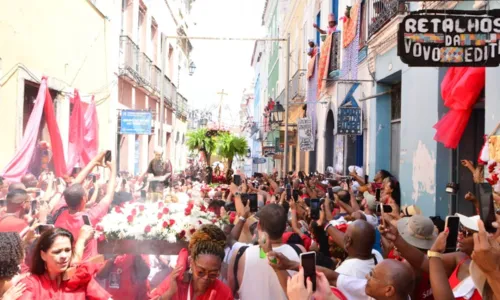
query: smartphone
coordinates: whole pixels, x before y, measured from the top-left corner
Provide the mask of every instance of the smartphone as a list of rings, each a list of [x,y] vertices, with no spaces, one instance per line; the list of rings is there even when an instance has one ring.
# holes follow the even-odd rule
[[[145,190],[141,190],[141,200],[146,200],[146,191]]]
[[[86,215],[82,215],[82,219],[83,219],[85,225],[92,226],[92,223],[91,225],[90,220],[88,216]]]
[[[258,195],[253,193],[251,194],[247,194],[248,201],[250,201],[249,205],[250,207],[250,212],[257,212],[258,210]]]
[[[313,291],[317,290],[316,289],[316,253],[313,251],[309,252],[303,253],[300,254],[301,265],[304,271],[304,285],[307,286],[307,279],[308,277],[311,281],[313,286]]]
[[[377,213],[382,213],[380,212],[386,213],[390,213],[394,210],[392,210],[392,206],[388,205],[379,204],[381,205],[377,205],[376,210]]]
[[[370,176],[366,175],[364,177],[365,181],[364,179],[365,182],[365,186],[367,184],[369,184],[369,177]]]
[[[96,175],[92,175],[92,182],[95,183],[96,183]]]
[[[293,197],[294,201],[298,201],[299,197],[299,190],[295,190],[294,188],[293,193]]]
[[[37,209],[37,200],[32,200],[31,203],[31,213],[34,215],[36,213]]]
[[[334,197],[333,188],[328,187],[327,189],[328,193],[328,196],[330,200],[334,200]]]
[[[458,216],[447,216],[446,219],[445,224],[445,228],[448,228],[449,231],[446,243],[446,248],[445,252],[455,252],[457,248],[457,242],[459,231],[460,220]]]
[[[6,199],[1,199],[0,202],[0,207],[5,207],[6,205]]]
[[[236,210],[235,203],[233,202],[229,203],[228,202],[225,206],[225,210],[229,212],[236,212]]]
[[[290,200],[292,197],[292,189],[290,185],[287,185],[286,190],[286,200]]]
[[[347,187],[349,190],[351,183],[351,179],[349,176],[346,180]]]
[[[381,195],[381,190],[382,189],[378,188],[376,190],[376,201],[380,201]]]
[[[104,162],[106,163],[111,161],[112,159],[112,152],[109,150],[107,150],[105,154],[105,158]]]
[[[37,191],[36,192],[36,196],[37,198],[40,197],[41,193],[41,191],[39,190]]]
[[[39,224],[35,229],[36,234],[40,235],[46,231],[51,229],[54,228],[54,225],[50,224]]]
[[[310,213],[311,219],[316,220],[318,220],[320,215],[320,199],[311,199],[310,202]]]
[[[240,186],[241,184],[241,176],[239,175],[234,175],[233,178],[233,182],[236,186]]]

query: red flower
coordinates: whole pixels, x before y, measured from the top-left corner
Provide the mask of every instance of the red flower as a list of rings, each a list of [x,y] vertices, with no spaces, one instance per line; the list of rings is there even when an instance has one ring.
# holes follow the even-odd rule
[[[132,215],[135,216],[136,216],[137,212],[136,209],[133,209],[131,212]]]
[[[126,217],[128,218],[127,219],[128,223],[132,223],[134,219],[134,215],[130,215]]]
[[[97,225],[96,228],[97,231],[103,231],[104,230],[102,226],[101,225]]]
[[[214,218],[213,220],[212,218],[212,223],[214,223],[214,225],[217,221],[218,220]]]
[[[185,230],[182,230],[178,235],[178,239],[183,239],[184,238],[186,234]]]
[[[119,206],[115,206],[115,209],[114,209],[116,213],[122,213],[121,207]]]
[[[195,233],[196,229],[192,228],[191,227],[190,232],[191,235]]]
[[[139,208],[140,212],[143,212],[145,209],[144,205],[140,205]]]
[[[499,179],[498,174],[493,174],[492,177],[493,181],[498,182]]]
[[[202,212],[206,212],[207,210],[207,209],[203,204],[200,208],[200,209]]]
[[[98,239],[99,242],[101,242],[105,240],[105,236],[102,234],[101,234]]]
[[[165,228],[167,228],[169,226],[169,222],[165,221],[162,223],[162,227]]]
[[[158,202],[158,207],[161,208],[163,207],[164,203],[162,202]]]
[[[151,230],[151,226],[149,225],[147,225],[144,230],[146,232],[144,233],[149,233]]]
[[[168,214],[169,213],[169,209],[167,207],[163,208],[163,212],[162,210],[163,214]]]
[[[173,226],[175,224],[175,220],[171,219],[169,221],[169,226]]]
[[[187,207],[187,208],[191,210],[194,206],[194,204],[191,200],[190,202]]]
[[[158,213],[157,217],[158,219],[162,219],[163,215],[161,212],[159,213]]]
[[[198,221],[199,225],[202,225],[203,224],[200,220]]]
[[[191,214],[191,209],[187,208],[185,210],[185,215],[188,216]]]

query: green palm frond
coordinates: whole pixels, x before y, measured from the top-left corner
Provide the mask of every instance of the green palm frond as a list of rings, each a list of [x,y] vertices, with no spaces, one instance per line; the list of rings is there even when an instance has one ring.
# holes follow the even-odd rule
[[[248,146],[246,139],[241,137],[235,136],[229,133],[222,133],[217,136],[216,141],[216,150],[218,155],[227,159],[232,160],[234,156],[238,155],[242,156],[246,154]]]

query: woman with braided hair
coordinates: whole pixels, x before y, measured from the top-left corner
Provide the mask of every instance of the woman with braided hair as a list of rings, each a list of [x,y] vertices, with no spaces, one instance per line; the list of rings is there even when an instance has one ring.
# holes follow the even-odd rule
[[[174,270],[150,295],[150,299],[161,300],[234,300],[231,290],[218,279],[220,274],[223,260],[225,255],[226,237],[223,231],[218,227],[214,225],[204,225],[197,230],[191,237],[188,250],[184,249],[179,253],[177,266]],[[189,270],[187,276],[183,273],[189,266]]]

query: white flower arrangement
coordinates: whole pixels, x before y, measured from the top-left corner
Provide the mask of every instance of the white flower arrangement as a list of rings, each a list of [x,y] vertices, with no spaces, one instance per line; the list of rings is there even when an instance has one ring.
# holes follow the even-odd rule
[[[152,203],[140,203],[134,202],[115,207],[102,220],[96,227],[99,241],[106,240],[121,240],[125,239],[134,240],[165,240],[169,243],[175,243],[181,241],[189,242],[191,235],[200,227],[205,224],[214,224],[222,228],[227,221],[218,217],[212,212],[208,211],[205,203],[196,203],[192,202],[188,204],[176,203],[170,203],[166,204],[162,202]]]

